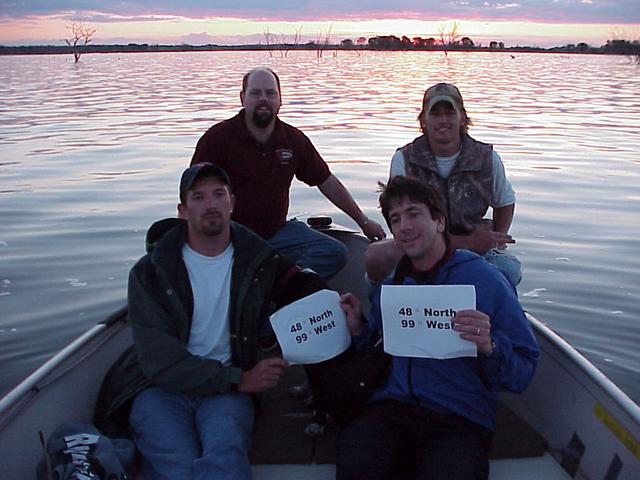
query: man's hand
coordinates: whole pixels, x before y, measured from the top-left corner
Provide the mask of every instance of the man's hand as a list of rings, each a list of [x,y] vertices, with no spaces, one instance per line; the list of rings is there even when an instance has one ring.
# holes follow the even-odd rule
[[[474,342],[477,346],[479,352],[486,355],[490,355],[493,350],[493,343],[490,335],[491,325],[489,317],[485,314],[476,310],[460,310],[456,314],[452,319],[454,330],[460,332],[460,338]]]
[[[340,305],[346,315],[347,326],[350,332],[351,336],[357,336],[362,333],[363,325],[360,300],[354,295],[350,293],[340,295]]]
[[[483,226],[479,226],[468,235],[462,236],[463,235],[452,236],[454,246],[471,250],[481,255],[493,248],[504,248],[508,242],[510,244],[516,243],[512,236],[506,233],[498,232],[488,229]]]
[[[345,187],[332,173],[325,181],[318,186],[318,188],[326,198],[348,215],[357,223],[369,240],[374,241],[383,239],[386,235],[382,227],[376,222],[368,219],[366,215],[361,210]]]
[[[361,227],[364,234],[370,241],[376,241],[384,239],[387,236],[382,226],[373,220],[367,218]]]
[[[286,361],[278,357],[260,360],[251,370],[242,372],[241,380],[238,386],[238,391],[248,393],[254,393],[261,392],[276,386],[284,373],[284,370],[290,366]]]

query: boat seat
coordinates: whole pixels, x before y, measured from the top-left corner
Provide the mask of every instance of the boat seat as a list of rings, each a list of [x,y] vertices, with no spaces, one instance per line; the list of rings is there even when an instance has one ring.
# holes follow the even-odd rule
[[[489,480],[567,480],[571,478],[548,453],[540,457],[512,459],[496,459],[490,461],[490,471]],[[326,465],[253,465],[253,480],[335,480],[335,469],[334,465],[324,464]]]
[[[489,480],[567,480],[571,478],[548,453],[540,457],[515,459],[496,459],[490,461],[490,473]],[[335,480],[335,464],[296,464],[290,465],[284,464],[276,465],[262,464],[252,466],[253,480]],[[139,473],[136,477],[137,480],[145,480]]]

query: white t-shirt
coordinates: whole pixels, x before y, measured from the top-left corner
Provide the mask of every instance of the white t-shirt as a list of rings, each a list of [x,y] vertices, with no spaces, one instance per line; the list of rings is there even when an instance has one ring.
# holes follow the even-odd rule
[[[220,254],[214,257],[204,256],[194,251],[185,243],[182,250],[182,254],[188,273],[192,289],[194,302],[194,310],[187,348],[192,354],[219,361],[227,367],[231,362],[229,315],[231,276],[234,249],[232,243]]]
[[[497,208],[514,204],[516,200],[515,191],[506,176],[504,166],[500,157],[495,151],[492,151],[493,175],[493,181],[492,198],[489,206]],[[435,157],[437,163],[439,175],[443,178],[447,179],[460,153],[459,152],[450,157]],[[404,158],[401,150],[399,148],[395,153],[391,161],[390,172],[390,178],[399,175],[406,175]]]

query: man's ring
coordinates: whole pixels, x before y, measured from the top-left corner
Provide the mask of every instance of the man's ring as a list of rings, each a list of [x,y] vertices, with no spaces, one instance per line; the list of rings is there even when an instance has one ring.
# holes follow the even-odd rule
[[[477,335],[480,335],[480,327],[477,327]]]

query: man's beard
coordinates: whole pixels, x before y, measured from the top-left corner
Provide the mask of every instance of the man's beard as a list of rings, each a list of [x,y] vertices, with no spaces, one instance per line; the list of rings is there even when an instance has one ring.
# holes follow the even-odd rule
[[[203,225],[202,232],[205,236],[212,237],[218,236],[222,233],[223,229],[223,225],[221,221],[219,222],[214,222]]]
[[[264,128],[268,126],[272,121],[274,117],[274,113],[272,107],[267,104],[259,104],[256,108],[253,113],[252,119],[254,124],[255,125],[260,128]],[[258,111],[259,109],[265,107],[269,110],[265,112]]]
[[[203,219],[201,226],[201,231],[203,235],[211,237],[220,235],[224,228],[224,222],[221,215],[211,219]]]

